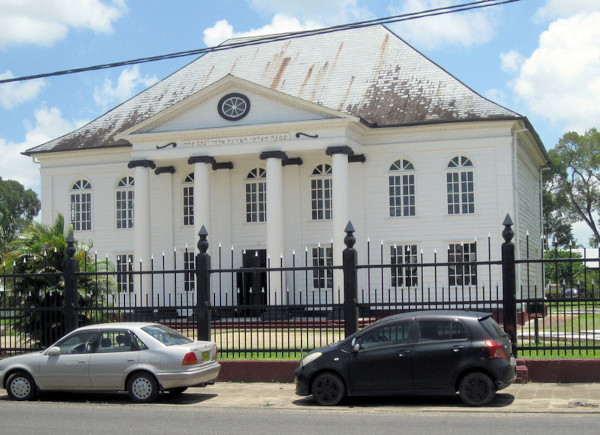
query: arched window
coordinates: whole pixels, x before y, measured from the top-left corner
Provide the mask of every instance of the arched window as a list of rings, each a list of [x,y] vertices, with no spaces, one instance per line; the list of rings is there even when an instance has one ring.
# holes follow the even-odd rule
[[[415,185],[414,166],[410,161],[403,159],[398,159],[389,168],[388,184],[389,194],[389,214],[391,217],[410,216],[414,216],[416,212],[415,199]]]
[[[194,173],[192,172],[184,179],[183,186],[183,224],[186,226],[194,226]]]
[[[311,196],[312,218],[314,220],[328,220],[332,218],[332,169],[330,165],[326,164],[319,164],[313,171],[311,175]]]
[[[246,222],[252,223],[257,222],[266,222],[266,170],[261,168],[256,168],[249,172],[246,179]]]
[[[448,214],[471,214],[475,213],[474,204],[474,188],[473,165],[470,159],[464,156],[456,156],[448,162],[447,171],[447,200]]]
[[[71,220],[74,230],[79,231],[90,231],[92,228],[91,215],[92,217],[92,187],[89,181],[84,179],[80,179],[73,184],[71,188],[70,202]]]
[[[128,229],[133,228],[134,224],[134,178],[130,176],[126,176],[119,180],[116,191],[116,223],[117,229]]]

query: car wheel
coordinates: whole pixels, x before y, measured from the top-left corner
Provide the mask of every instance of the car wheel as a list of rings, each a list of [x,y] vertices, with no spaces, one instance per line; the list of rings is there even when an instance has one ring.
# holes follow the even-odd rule
[[[312,395],[318,404],[324,406],[334,406],[340,403],[345,395],[345,390],[344,383],[338,375],[331,373],[322,373],[313,380],[311,387]]]
[[[16,372],[9,377],[6,386],[8,395],[12,400],[21,401],[32,400],[36,395],[36,384],[32,377],[27,372]]]
[[[488,404],[494,399],[496,391],[493,383],[490,377],[484,373],[474,372],[465,376],[461,381],[459,387],[459,395],[464,403],[470,406],[480,406]]]
[[[185,391],[186,391],[188,387],[180,387],[176,388],[172,388],[168,390],[169,394],[172,396],[177,396],[181,394]]]
[[[157,397],[159,392],[158,388],[158,384],[155,378],[151,374],[143,372],[133,374],[128,382],[128,393],[133,401],[139,403],[146,403],[154,401]]]

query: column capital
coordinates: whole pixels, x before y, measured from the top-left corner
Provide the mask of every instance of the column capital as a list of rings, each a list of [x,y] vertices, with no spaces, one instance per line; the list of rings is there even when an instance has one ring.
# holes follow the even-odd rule
[[[260,159],[262,160],[266,160],[272,158],[277,158],[283,160],[285,160],[287,157],[286,153],[282,151],[265,151],[260,154]]]
[[[142,167],[146,168],[155,169],[156,165],[153,161],[149,160],[133,160],[128,163],[128,168],[130,169],[138,167]]]
[[[217,161],[213,158],[215,157],[208,156],[204,155],[206,156],[195,156],[189,157],[188,162],[191,165],[197,163],[204,163],[214,165]]]
[[[176,172],[174,166],[166,166],[162,167],[157,167],[155,170],[155,174],[158,175],[165,173],[167,173],[172,174]]]
[[[350,146],[331,146],[326,148],[326,155],[331,156],[335,154],[345,154],[349,156],[353,156],[354,152]]]

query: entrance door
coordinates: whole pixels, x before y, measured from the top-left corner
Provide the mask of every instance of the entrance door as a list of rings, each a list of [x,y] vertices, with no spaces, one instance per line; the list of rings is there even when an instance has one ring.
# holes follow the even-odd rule
[[[267,301],[266,293],[267,289],[267,275],[265,271],[257,271],[252,268],[266,268],[266,249],[260,249],[256,250],[248,249],[243,254],[241,271],[237,275],[237,280],[238,298],[237,303],[242,306],[257,305],[266,305]]]

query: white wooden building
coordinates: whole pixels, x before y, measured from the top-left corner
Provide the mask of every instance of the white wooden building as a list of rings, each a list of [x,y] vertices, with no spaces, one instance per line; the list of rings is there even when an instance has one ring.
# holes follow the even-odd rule
[[[41,167],[42,223],[51,224],[59,211],[72,220],[77,240],[90,240],[101,257],[106,253],[119,267],[132,260],[135,268],[175,249],[194,248],[202,224],[208,230],[212,255],[219,246],[235,249],[234,267],[243,266],[242,249],[289,265],[293,251],[340,264],[347,221],[355,226],[360,262],[366,260],[366,240],[383,244],[384,262],[410,262],[423,251],[424,261],[430,261],[437,250],[438,261],[486,259],[490,234],[492,256],[499,258],[503,217],[510,213],[515,225],[518,258],[525,258],[525,234],[530,235],[530,256],[540,258],[541,220],[541,171],[547,162],[546,150],[527,118],[481,96],[382,26],[259,43],[246,39],[233,40],[206,54],[76,131],[26,151]],[[390,286],[411,286],[428,277],[389,276]],[[450,271],[443,279],[445,287],[459,284]],[[183,279],[169,292],[185,292]],[[318,285],[338,287],[338,277]],[[477,276],[461,277],[473,285]],[[166,255],[167,265],[172,265],[171,255]]]

